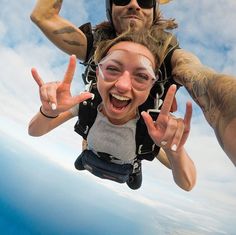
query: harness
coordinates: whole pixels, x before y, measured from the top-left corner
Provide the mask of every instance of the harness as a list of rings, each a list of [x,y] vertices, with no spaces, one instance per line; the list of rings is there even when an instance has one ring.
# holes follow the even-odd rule
[[[92,100],[87,100],[80,104],[79,108],[78,119],[73,129],[86,140],[90,129],[95,121],[97,114],[97,107],[101,102],[101,98],[99,94],[97,89],[96,70],[96,66],[93,60],[93,55],[95,50],[94,43],[94,36],[92,32],[91,26],[90,22],[81,26],[80,28],[84,33],[86,35],[88,44],[87,53],[87,57],[84,64],[86,67],[85,71],[82,75],[83,80],[85,84],[86,91],[92,92],[96,97]],[[147,100],[139,108],[139,114],[143,111],[149,111],[149,113],[155,121],[159,113],[160,105],[165,96],[168,89],[170,85],[174,83],[171,76],[171,65],[170,61],[174,49],[169,52],[169,53],[160,69],[162,74],[166,79],[161,81],[161,83],[156,83],[151,90],[150,94]],[[150,161],[152,161],[159,152],[160,147],[154,144],[148,133],[147,128],[141,115],[137,123],[136,130],[136,160],[140,161],[144,159]]]

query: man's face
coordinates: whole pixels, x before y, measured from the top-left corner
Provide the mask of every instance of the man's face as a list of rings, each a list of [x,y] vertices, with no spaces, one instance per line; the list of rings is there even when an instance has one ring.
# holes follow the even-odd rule
[[[131,0],[127,5],[123,6],[118,6],[113,3],[112,8],[112,16],[113,24],[118,35],[125,31],[130,27],[135,31],[137,31],[145,27],[145,28],[149,28],[152,24],[153,20],[153,8],[149,9],[144,9],[139,6],[137,2],[137,0]]]

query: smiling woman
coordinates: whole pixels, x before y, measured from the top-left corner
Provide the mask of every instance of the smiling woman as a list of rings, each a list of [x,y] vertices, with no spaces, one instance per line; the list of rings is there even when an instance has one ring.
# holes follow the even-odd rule
[[[163,31],[158,30],[154,27],[150,30],[143,30],[135,33],[129,31],[112,40],[105,41],[98,45],[95,55],[97,81],[92,84],[91,92],[95,93],[95,96],[88,92],[72,97],[70,92],[70,88],[76,64],[76,56],[71,56],[69,65],[63,81],[44,83],[39,76],[36,70],[32,68],[32,74],[40,89],[40,96],[42,104],[40,110],[31,121],[29,127],[29,134],[35,136],[43,135],[69,119],[78,115],[79,119],[75,127],[76,131],[87,140],[87,147],[78,158],[75,163],[75,167],[79,170],[87,170],[99,177],[122,183],[126,182],[130,188],[135,189],[140,188],[142,181],[142,176],[140,160],[151,155],[158,155],[161,146],[163,149],[162,154],[170,163],[175,182],[183,189],[190,190],[195,185],[196,174],[194,165],[183,147],[189,134],[192,109],[191,103],[187,103],[185,119],[173,117],[170,113],[176,90],[176,85],[171,86],[167,94],[159,114],[154,117],[140,108],[150,95],[150,91],[154,86],[158,86],[158,72],[167,52],[173,47],[171,37]],[[147,139],[150,140],[151,151],[144,154],[141,149]],[[142,137],[144,142],[137,144],[137,139]],[[140,123],[143,123],[141,128]]]

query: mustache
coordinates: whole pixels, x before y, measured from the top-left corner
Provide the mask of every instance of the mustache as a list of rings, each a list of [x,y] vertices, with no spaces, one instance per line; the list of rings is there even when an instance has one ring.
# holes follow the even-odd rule
[[[133,10],[128,12],[125,14],[125,17],[134,16],[141,19],[142,18],[140,14],[139,13],[139,12]]]
[[[126,15],[134,15],[140,17],[140,15],[139,11],[135,10],[137,9],[131,8],[133,9],[128,9]]]

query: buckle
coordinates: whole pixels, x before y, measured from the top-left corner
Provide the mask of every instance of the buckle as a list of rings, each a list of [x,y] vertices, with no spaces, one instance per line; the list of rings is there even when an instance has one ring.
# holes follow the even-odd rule
[[[144,150],[143,152],[142,149],[143,145],[139,145],[138,150],[138,154],[141,155],[151,153],[153,152],[155,148],[155,144],[152,145],[152,150],[150,151],[145,150],[147,151]]]

